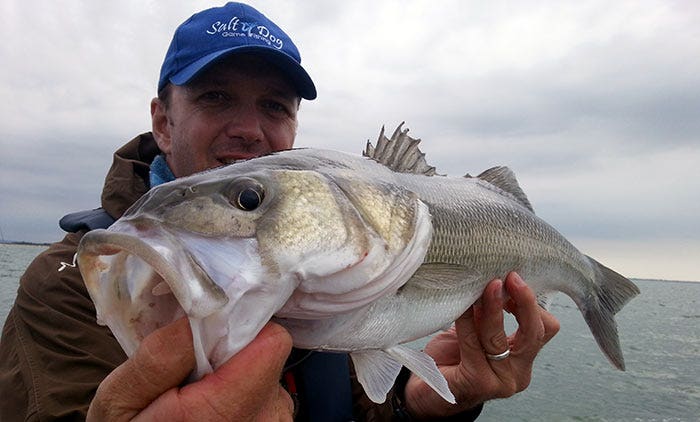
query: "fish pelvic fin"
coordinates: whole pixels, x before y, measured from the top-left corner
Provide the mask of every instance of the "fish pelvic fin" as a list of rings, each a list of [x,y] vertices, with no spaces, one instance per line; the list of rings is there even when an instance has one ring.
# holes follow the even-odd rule
[[[521,188],[513,171],[509,168],[505,166],[497,166],[486,170],[476,177],[484,181],[485,181],[498,188],[510,195],[519,203],[531,211],[535,212],[527,196]],[[468,173],[465,177],[470,178],[471,177]]]
[[[351,358],[359,381],[368,397],[375,403],[383,403],[386,399],[386,395],[392,387],[401,369],[401,364],[396,361],[382,350],[365,350],[350,353]]]
[[[408,136],[408,129],[402,129],[403,121],[395,130],[391,138],[386,138],[383,126],[378,137],[376,148],[370,141],[367,141],[366,148],[362,155],[370,158],[384,165],[394,171],[402,173],[409,173],[430,176],[436,175],[435,167],[428,165],[425,159],[425,155],[418,147],[421,140]]]
[[[456,404],[456,399],[449,389],[448,383],[431,357],[424,353],[404,346],[396,346],[383,350],[367,350],[350,353],[358,379],[370,399],[376,403],[384,403],[388,392],[393,386],[402,366],[405,366],[425,382],[444,399],[452,404]]]
[[[617,325],[613,316],[622,309],[627,302],[640,293],[639,288],[628,279],[616,272],[604,266],[592,258],[588,257],[595,269],[597,281],[597,287],[596,296],[584,304],[582,311],[584,317],[597,343],[610,362],[617,368],[624,371],[625,365],[618,338]]]

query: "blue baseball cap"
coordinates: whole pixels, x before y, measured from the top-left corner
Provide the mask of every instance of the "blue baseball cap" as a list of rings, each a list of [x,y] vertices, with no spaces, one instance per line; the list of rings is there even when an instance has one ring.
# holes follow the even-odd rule
[[[258,54],[280,69],[294,85],[302,98],[311,100],[317,97],[315,85],[306,71],[302,68],[300,53],[288,35],[274,23],[253,7],[240,3],[230,2],[223,6],[205,10],[193,15],[176,29],[162,66],[158,86],[158,92],[168,84],[183,85],[187,83],[206,67],[225,55],[246,52]]]

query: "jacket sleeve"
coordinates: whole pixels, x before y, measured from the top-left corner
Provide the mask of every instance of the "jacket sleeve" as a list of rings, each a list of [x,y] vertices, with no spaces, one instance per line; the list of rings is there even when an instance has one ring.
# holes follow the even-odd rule
[[[4,326],[0,348],[0,421],[68,420],[84,420],[89,405],[99,384],[112,370],[127,358],[107,327],[96,324],[95,310],[84,285],[78,269],[71,265],[81,233],[70,233],[61,242],[53,245],[34,260],[21,278],[17,296]]]

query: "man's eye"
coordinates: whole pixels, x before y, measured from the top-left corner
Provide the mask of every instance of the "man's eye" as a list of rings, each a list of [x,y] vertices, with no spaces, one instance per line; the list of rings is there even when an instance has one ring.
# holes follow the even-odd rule
[[[279,102],[273,101],[267,101],[265,105],[266,108],[272,111],[282,113],[286,113],[287,111],[287,107],[283,104]]]
[[[207,92],[203,94],[202,94],[200,98],[205,101],[218,102],[224,101],[227,100],[227,96],[225,93],[217,91],[210,91],[212,92]]]

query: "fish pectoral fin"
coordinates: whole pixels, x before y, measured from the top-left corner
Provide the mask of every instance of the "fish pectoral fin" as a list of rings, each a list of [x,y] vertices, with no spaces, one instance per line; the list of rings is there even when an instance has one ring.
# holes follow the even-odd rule
[[[465,287],[470,284],[475,283],[482,279],[482,275],[478,271],[459,265],[443,263],[428,263],[421,265],[408,282],[404,286],[404,288],[413,287],[411,288],[445,290]]]
[[[455,404],[456,400],[449,388],[447,381],[439,370],[434,360],[428,355],[420,351],[414,350],[404,346],[395,346],[385,350],[385,352],[410,370],[425,382],[444,399],[450,403]]]
[[[382,403],[386,400],[386,396],[388,392],[392,387],[401,369],[402,365],[382,350],[366,350],[349,353],[354,365],[358,380],[363,387],[368,397],[375,403]]]

